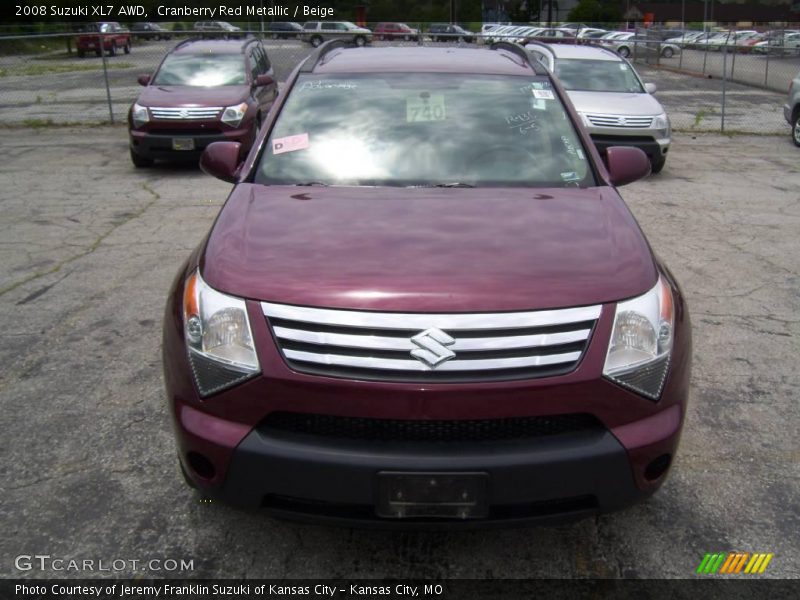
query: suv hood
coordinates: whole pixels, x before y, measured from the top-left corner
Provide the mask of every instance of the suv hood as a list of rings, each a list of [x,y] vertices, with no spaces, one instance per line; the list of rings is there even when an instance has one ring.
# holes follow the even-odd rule
[[[568,96],[578,112],[594,114],[605,114],[635,116],[654,116],[665,112],[660,103],[651,95],[647,93],[609,92],[586,91],[568,91]]]
[[[170,107],[217,106],[229,106],[239,104],[248,98],[250,90],[247,85],[235,86],[201,87],[193,86],[171,86],[149,85],[140,93],[137,103],[143,106]]]
[[[478,312],[543,309],[609,302],[642,294],[654,285],[657,275],[651,251],[631,213],[613,188],[565,189],[431,189],[269,186],[242,184],[234,189],[210,234],[201,261],[201,273],[210,286],[232,295],[272,302],[323,307],[415,312]]]

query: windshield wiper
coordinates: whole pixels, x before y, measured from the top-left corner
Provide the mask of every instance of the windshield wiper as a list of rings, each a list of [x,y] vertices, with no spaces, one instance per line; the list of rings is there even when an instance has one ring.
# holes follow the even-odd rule
[[[323,182],[317,181],[311,181],[309,182],[297,183],[296,186],[324,186],[328,188],[329,184]]]
[[[460,182],[452,182],[450,183],[441,183],[431,184],[413,185],[407,187],[419,187],[452,188],[473,188],[477,186],[471,184]]]

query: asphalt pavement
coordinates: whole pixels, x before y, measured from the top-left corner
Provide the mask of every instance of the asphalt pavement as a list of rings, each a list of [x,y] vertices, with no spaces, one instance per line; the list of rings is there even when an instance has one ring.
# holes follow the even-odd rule
[[[191,569],[143,570],[127,561],[117,576],[492,578],[557,577],[692,577],[705,552],[774,552],[765,577],[800,577],[800,475],[797,340],[800,333],[800,210],[798,153],[788,136],[733,136],[678,133],[664,172],[621,190],[656,251],[667,261],[683,286],[693,319],[695,350],[691,398],[683,438],[670,477],[658,495],[628,510],[560,526],[456,533],[402,533],[300,525],[199,500],[181,481],[164,395],[161,369],[160,330],[167,289],[179,265],[206,233],[231,187],[200,173],[196,167],[163,166],[136,171],[128,160],[126,130],[121,127],[0,130],[0,428],[1,523],[0,576],[34,578],[107,574],[15,568],[16,556],[42,554],[61,559],[192,561]]]

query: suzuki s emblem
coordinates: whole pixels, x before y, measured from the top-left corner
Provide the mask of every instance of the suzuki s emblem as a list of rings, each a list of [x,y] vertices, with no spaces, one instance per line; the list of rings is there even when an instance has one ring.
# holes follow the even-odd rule
[[[186,109],[181,109],[179,114],[181,118],[187,118],[189,115],[189,111]]]
[[[627,125],[627,119],[623,117],[619,117],[621,118],[618,118],[618,123],[623,126]]]
[[[412,350],[411,355],[431,368],[434,368],[440,364],[455,357],[455,353],[446,347],[455,344],[455,339],[446,333],[436,328],[430,328],[412,337],[411,340],[418,348]]]

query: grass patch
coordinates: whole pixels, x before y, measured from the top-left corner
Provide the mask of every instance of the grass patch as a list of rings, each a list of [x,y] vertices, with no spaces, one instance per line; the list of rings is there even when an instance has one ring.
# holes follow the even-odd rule
[[[43,38],[37,39],[33,37],[28,39],[0,40],[0,56],[6,56],[49,53],[60,50],[66,50],[67,46],[66,38],[74,36],[67,36],[59,38]]]
[[[28,64],[6,68],[0,68],[0,78],[14,76],[36,76],[74,72],[97,71],[102,69],[102,64],[99,63],[95,64],[54,64],[50,65],[42,64]],[[107,63],[107,69],[126,69],[134,67],[133,63],[119,62]]]
[[[50,118],[45,119],[41,118],[28,118],[20,122],[12,123],[6,123],[0,122],[0,129],[36,129],[34,130],[53,128],[89,128],[107,126],[112,125],[107,121],[98,121],[94,122],[78,121],[54,121]],[[127,127],[126,123],[117,121],[114,125],[124,125]]]

